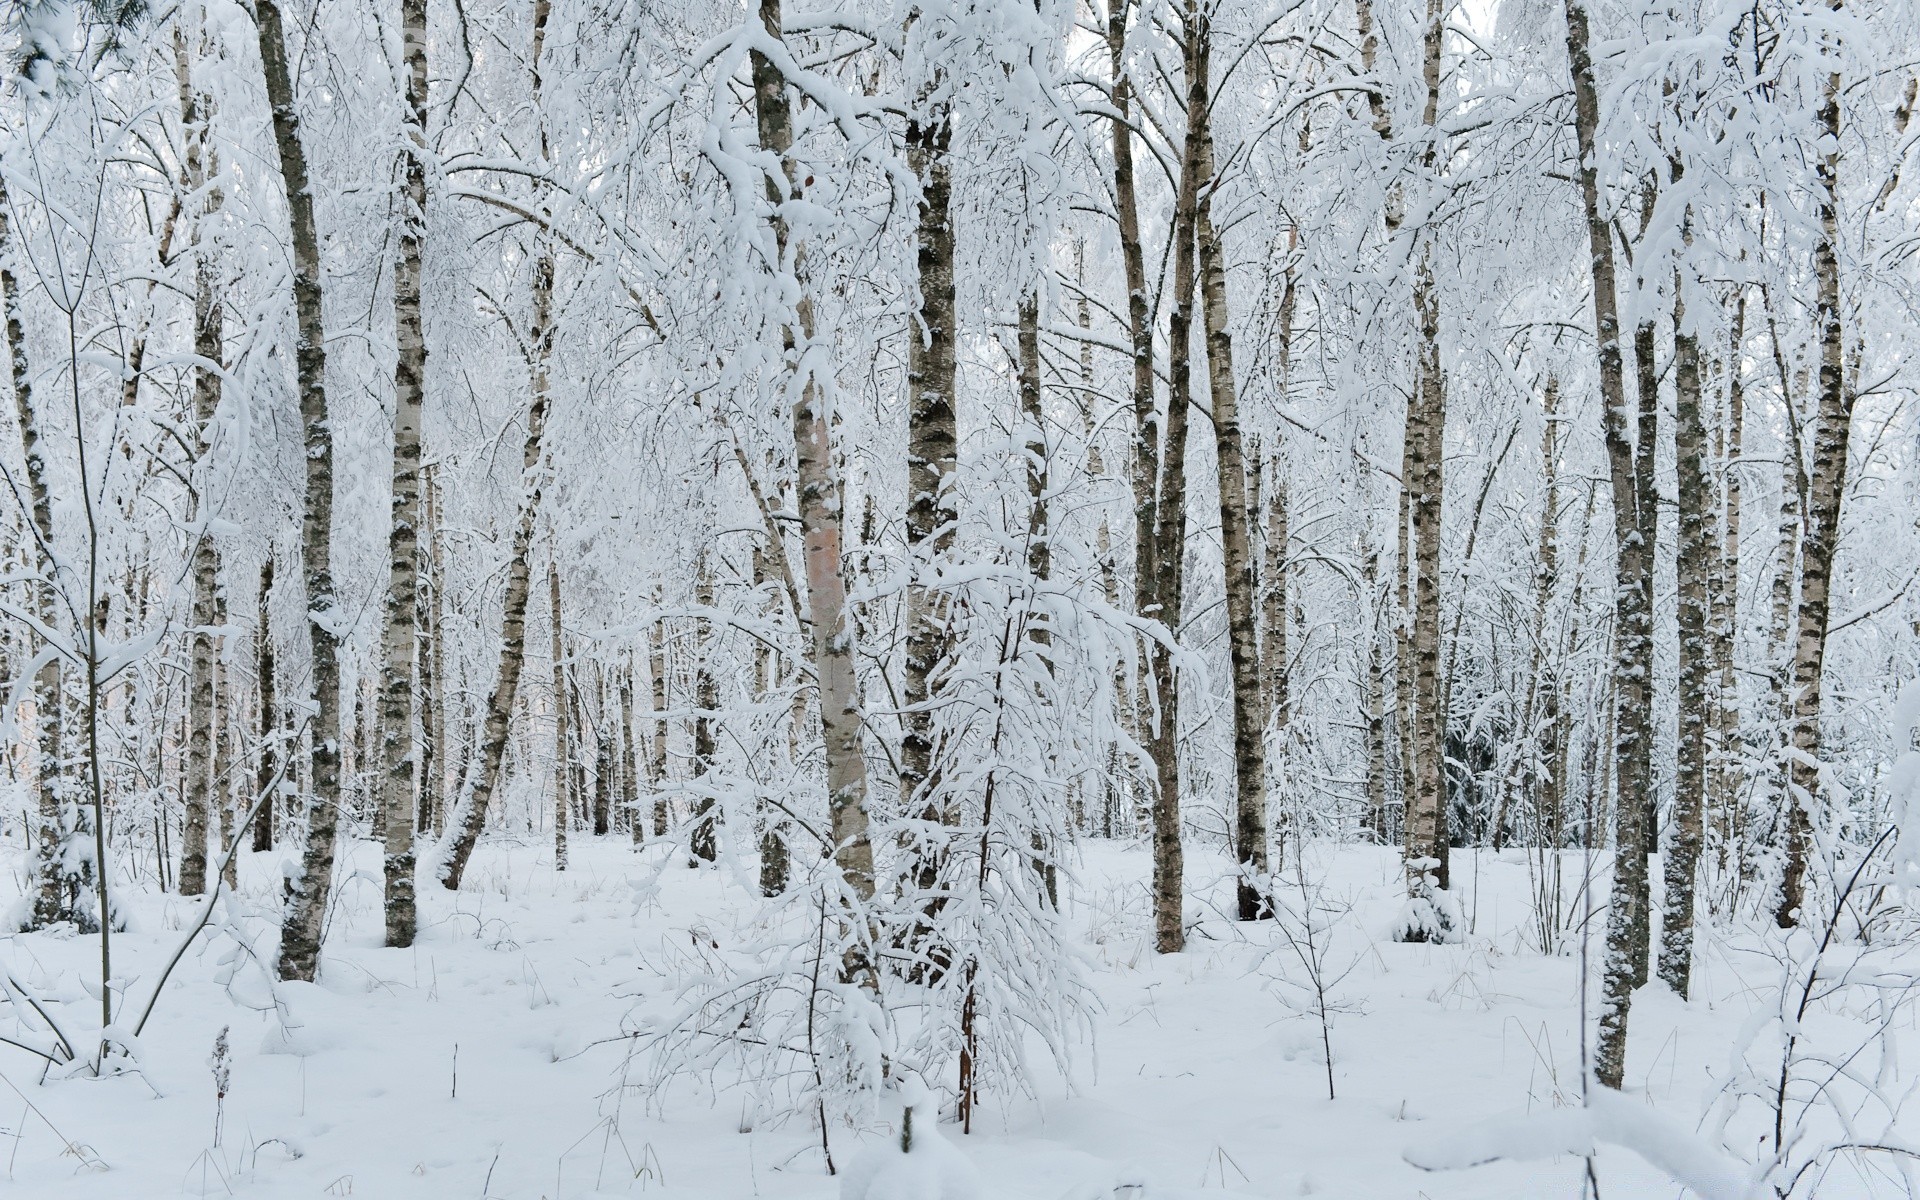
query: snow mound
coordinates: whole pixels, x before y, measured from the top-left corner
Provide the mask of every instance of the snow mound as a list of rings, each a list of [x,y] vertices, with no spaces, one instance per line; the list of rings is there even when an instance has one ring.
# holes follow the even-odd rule
[[[976,1167],[962,1152],[939,1133],[937,1108],[924,1086],[910,1082],[901,1088],[902,1117],[899,1134],[859,1155],[843,1172],[840,1200],[987,1200],[986,1188]]]

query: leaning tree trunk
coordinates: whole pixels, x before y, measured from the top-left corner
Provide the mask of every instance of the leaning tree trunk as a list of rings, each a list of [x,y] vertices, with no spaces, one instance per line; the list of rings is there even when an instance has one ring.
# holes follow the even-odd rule
[[[29,558],[39,579],[31,594],[42,641],[51,638],[59,627],[52,505],[41,441],[38,409],[32,394],[30,364],[20,312],[20,291],[4,181],[0,178],[0,296],[9,351],[15,409],[31,503],[29,535],[34,547]],[[63,686],[60,656],[49,653],[36,673],[32,692],[37,758],[35,835],[37,842],[32,928],[41,928],[75,917],[75,889],[67,884],[63,850],[69,825],[65,812],[63,736]]]
[[[1261,672],[1255,574],[1245,461],[1233,365],[1224,251],[1211,217],[1211,185],[1215,166],[1210,120],[1210,18],[1200,14],[1189,35],[1196,43],[1191,62],[1189,138],[1197,139],[1197,152],[1191,159],[1196,175],[1195,221],[1212,421],[1215,437],[1223,563],[1231,666],[1235,787],[1234,849],[1239,873],[1236,888],[1237,916],[1245,922],[1272,915],[1265,893],[1268,858],[1267,805],[1264,738],[1267,714]]]
[[[511,727],[515,697],[524,662],[526,614],[530,595],[532,547],[542,494],[544,436],[551,405],[551,363],[554,338],[553,303],[556,263],[552,242],[539,235],[532,280],[533,317],[529,337],[530,400],[522,470],[522,490],[506,572],[499,662],[481,733],[478,770],[457,823],[442,870],[443,884],[456,891],[485,824],[492,793],[497,788]],[[541,91],[540,65],[550,6],[547,0],[534,0],[530,63],[533,97],[537,107]],[[542,154],[547,153],[544,122],[541,131]]]
[[[1715,556],[1713,523],[1709,520],[1710,482],[1697,333],[1687,325],[1682,279],[1676,270],[1673,315],[1675,397],[1674,432],[1678,509],[1677,577],[1679,657],[1678,686],[1679,721],[1676,754],[1675,799],[1671,832],[1663,859],[1665,895],[1658,972],[1662,980],[1681,997],[1689,995],[1696,874],[1702,840],[1702,810],[1708,787],[1708,749],[1712,664],[1709,643],[1709,570]]]
[[[874,895],[874,859],[868,828],[867,791],[854,632],[847,603],[842,550],[843,502],[833,466],[831,433],[822,381],[816,377],[809,356],[816,334],[804,244],[795,241],[779,205],[801,199],[802,175],[794,155],[791,103],[784,74],[771,58],[755,49],[751,54],[759,146],[781,164],[779,173],[766,176],[767,198],[774,208],[769,218],[784,270],[790,269],[800,286],[792,320],[782,325],[782,343],[788,371],[796,377],[790,389],[798,398],[791,411],[796,458],[797,505],[807,586],[808,615],[825,752],[829,811],[835,862],[853,902],[864,903]],[[869,955],[856,942],[843,955],[842,977],[878,987]],[[783,39],[781,0],[758,0],[764,33],[776,41]],[[864,924],[864,917],[849,913],[849,920]]]
[[[333,505],[333,441],[326,390],[327,355],[322,300],[322,262],[309,175],[289,66],[289,57],[278,0],[256,0],[255,18],[278,159],[287,199],[291,231],[294,295],[297,323],[296,368],[305,453],[302,554],[311,649],[311,786],[306,843],[299,872],[290,877],[279,961],[281,978],[310,981],[315,977],[332,879],[341,796],[339,747],[340,735],[339,613],[331,569]]]
[[[490,799],[498,784],[511,728],[514,702],[525,659],[526,616],[531,588],[530,562],[542,491],[541,477],[544,435],[550,408],[549,358],[553,339],[551,304],[555,264],[551,248],[543,246],[534,262],[531,397],[523,455],[522,491],[511,549],[507,562],[499,661],[481,732],[478,770],[457,819],[441,878],[448,889],[457,889],[486,821]]]
[[[1601,196],[1597,165],[1599,98],[1590,48],[1589,20],[1584,0],[1564,0],[1570,72],[1575,92],[1575,128],[1580,154],[1579,180],[1587,227],[1604,433],[1614,505],[1617,581],[1614,596],[1615,654],[1611,685],[1617,716],[1611,763],[1619,797],[1617,847],[1609,914],[1595,1070],[1601,1083],[1618,1089],[1624,1076],[1627,1031],[1635,973],[1635,928],[1638,908],[1645,907],[1646,884],[1643,823],[1650,761],[1649,692],[1651,563],[1638,510],[1635,462],[1635,431],[1628,422],[1612,234]]]
[[[422,317],[422,260],[426,223],[427,0],[401,0],[401,44],[405,83],[403,182],[393,284],[397,354],[394,377],[395,406],[388,581],[382,649],[383,669],[380,711],[380,766],[376,775],[377,807],[385,816],[383,858],[386,946],[411,946],[417,927],[415,896],[416,759],[414,737],[421,497],[422,422],[427,354]]]
[[[1838,543],[1847,472],[1853,398],[1848,395],[1843,370],[1843,334],[1839,280],[1837,175],[1839,155],[1841,77],[1835,70],[1828,75],[1819,115],[1822,136],[1816,170],[1820,237],[1815,245],[1816,313],[1821,354],[1818,376],[1818,405],[1801,552],[1801,592],[1795,630],[1792,670],[1792,747],[1786,860],[1776,924],[1787,929],[1800,922],[1813,809],[1819,797],[1823,668],[1829,620],[1832,565]]]
[[[1152,555],[1154,616],[1164,625],[1169,638],[1177,636],[1182,608],[1186,530],[1186,448],[1193,379],[1192,333],[1199,175],[1207,92],[1201,55],[1202,19],[1196,0],[1189,0],[1185,11],[1184,66],[1187,74],[1189,118],[1172,230],[1175,263],[1169,327],[1169,405]],[[1184,855],[1181,834],[1178,738],[1179,674],[1172,650],[1156,642],[1151,656],[1159,710],[1147,744],[1157,777],[1153,809],[1153,866],[1151,886],[1156,951],[1165,954],[1184,950]]]

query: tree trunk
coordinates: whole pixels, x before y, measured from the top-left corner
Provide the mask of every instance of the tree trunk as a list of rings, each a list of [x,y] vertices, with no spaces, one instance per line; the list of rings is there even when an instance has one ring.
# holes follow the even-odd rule
[[[1128,12],[1136,6],[1127,0],[1111,0],[1106,36],[1111,76],[1111,124],[1115,213],[1128,300],[1127,322],[1132,365],[1131,405],[1134,421],[1132,476],[1131,481],[1135,531],[1134,607],[1136,615],[1145,618],[1160,617],[1157,593],[1160,579],[1156,564],[1162,431],[1155,391],[1154,352],[1155,331],[1148,300],[1148,284],[1140,227],[1132,133],[1132,85],[1125,56]],[[1133,733],[1153,751],[1155,717],[1144,694],[1130,697],[1134,705]],[[1151,776],[1141,780],[1157,828],[1161,821],[1160,772],[1158,765]],[[1175,711],[1170,694],[1160,691],[1158,720],[1164,724]],[[1168,800],[1177,827],[1178,795]],[[1157,658],[1158,650],[1149,648],[1149,658]]]
[[[668,692],[666,632],[664,620],[656,618],[652,626],[650,641],[650,677],[653,719],[650,746],[650,770],[653,788],[652,820],[654,837],[665,837],[669,825],[669,808],[667,792],[669,770],[667,709],[668,705]]]
[[[550,558],[547,577],[551,622],[551,669],[554,721],[554,748],[553,752],[555,869],[563,872],[568,867],[568,832],[572,811],[572,740],[570,736],[566,657],[563,643],[561,591],[557,562]]]
[[[636,673],[631,650],[619,677],[620,729],[620,809],[629,825],[629,831],[635,846],[644,843],[646,835],[646,822],[640,808],[638,761],[634,720],[634,690]]]
[[[1696,871],[1702,839],[1702,809],[1708,786],[1708,747],[1712,662],[1709,645],[1709,568],[1715,557],[1713,522],[1709,521],[1710,481],[1697,333],[1687,324],[1682,279],[1675,271],[1673,313],[1675,399],[1674,432],[1678,509],[1677,575],[1679,658],[1679,731],[1676,746],[1675,800],[1672,827],[1663,858],[1665,893],[1658,972],[1662,980],[1681,997],[1687,997],[1690,983]]]
[[[1636,486],[1635,431],[1629,424],[1618,314],[1614,248],[1597,172],[1599,97],[1590,50],[1589,22],[1584,0],[1564,0],[1570,72],[1575,91],[1575,126],[1580,152],[1580,184],[1587,226],[1605,439],[1614,506],[1617,582],[1614,594],[1615,658],[1611,683],[1617,718],[1611,763],[1621,801],[1609,917],[1595,1071],[1602,1084],[1618,1089],[1624,1076],[1627,1030],[1634,983],[1635,925],[1645,906],[1646,885],[1643,821],[1650,761],[1649,697],[1651,549],[1643,538]]]
[[[594,835],[605,837],[611,830],[615,767],[615,743],[611,722],[604,667],[596,664],[596,708],[593,805],[592,810],[592,827]]]
[[[204,495],[207,483],[203,476],[193,494],[189,553],[191,578],[187,772],[183,802],[182,860],[178,880],[181,895],[201,895],[206,889],[210,811],[217,790],[214,757],[215,596],[218,565],[217,552],[206,527],[211,516]],[[195,221],[193,243],[195,263],[194,340],[193,401],[196,432],[195,463],[204,465],[211,451],[212,421],[221,395],[222,310],[216,295],[213,254],[202,233],[222,201],[219,187],[207,188],[208,177],[215,171],[205,139],[211,100],[193,90],[185,33],[176,26],[174,50],[184,141],[184,174],[187,187],[195,195],[205,192],[205,214]],[[137,387],[137,373],[129,379],[128,388]]]
[[[1268,859],[1267,805],[1264,740],[1267,711],[1261,671],[1255,576],[1245,458],[1233,366],[1224,250],[1211,218],[1211,192],[1215,165],[1210,120],[1210,17],[1198,15],[1188,34],[1196,44],[1191,56],[1189,137],[1197,140],[1197,152],[1189,157],[1196,175],[1195,236],[1197,243],[1212,422],[1215,438],[1224,579],[1228,616],[1236,792],[1233,844],[1239,873],[1236,889],[1237,916],[1244,922],[1272,916],[1265,894]]]
[[[1838,544],[1846,484],[1853,398],[1846,393],[1839,277],[1837,174],[1839,162],[1841,77],[1837,70],[1828,74],[1818,115],[1822,133],[1816,162],[1817,204],[1821,235],[1814,247],[1816,311],[1821,357],[1818,375],[1818,409],[1801,553],[1800,587],[1791,675],[1792,748],[1786,859],[1776,923],[1783,929],[1800,923],[1813,808],[1819,800],[1823,669],[1829,616],[1832,566]]]
[[[952,131],[950,110],[940,102],[909,118],[906,134],[907,163],[921,184],[916,235],[919,307],[909,338],[908,489],[905,532],[913,579],[907,597],[907,644],[903,685],[904,730],[901,748],[901,797],[910,810],[918,806],[927,821],[940,821],[945,807],[935,795],[933,713],[934,675],[947,649],[938,595],[926,582],[951,546],[956,514],[951,493],[957,451],[956,396],[957,374],[954,251],[948,154]]]
[[[283,733],[279,718],[275,676],[276,666],[270,621],[270,599],[275,574],[271,545],[261,568],[258,610],[255,628],[257,710],[260,750],[255,779],[256,795],[264,797],[252,831],[254,852],[264,852],[273,849],[276,794],[282,790],[278,767],[286,752],[281,743]]]
[[[381,749],[377,776],[378,806],[385,816],[383,858],[386,946],[410,947],[416,933],[415,888],[416,764],[414,735],[419,562],[421,433],[427,353],[422,316],[422,260],[426,223],[426,116],[428,84],[426,0],[401,0],[401,46],[405,88],[402,139],[405,145],[399,227],[393,281],[397,355],[394,379],[395,406],[388,581],[382,650]]]
[[[718,707],[717,677],[712,660],[718,646],[714,625],[709,614],[715,602],[714,571],[711,552],[702,552],[696,571],[696,601],[703,614],[696,620],[695,711],[692,727],[694,810],[687,837],[692,864],[717,861],[719,811],[712,777],[716,748],[714,725]]]
[[[340,619],[331,570],[333,503],[333,441],[326,390],[327,355],[322,304],[322,262],[311,188],[278,0],[256,0],[255,20],[280,169],[289,209],[297,332],[296,363],[305,463],[302,550],[311,646],[311,786],[306,843],[299,872],[290,878],[279,960],[280,977],[311,982],[316,974],[334,862],[341,796],[339,744],[341,735],[338,650]]]
[[[1745,408],[1743,374],[1746,333],[1747,294],[1743,288],[1734,310],[1727,368],[1727,415],[1725,451],[1720,455],[1723,514],[1720,549],[1715,562],[1717,578],[1711,590],[1713,620],[1709,649],[1717,672],[1715,756],[1710,807],[1718,834],[1719,870],[1727,870],[1729,852],[1737,853],[1740,764],[1740,706],[1735,649],[1739,615],[1741,507],[1740,461],[1742,450]]]
[[[1185,461],[1193,378],[1192,338],[1198,194],[1207,93],[1202,42],[1205,35],[1197,0],[1189,0],[1184,13],[1183,61],[1187,79],[1189,116],[1173,223],[1174,273],[1169,328],[1169,398],[1166,440],[1158,498],[1152,563],[1155,576],[1150,615],[1162,622],[1171,638],[1179,635],[1186,535],[1186,492]],[[1178,669],[1170,650],[1156,643],[1151,656],[1160,709],[1147,746],[1155,767],[1152,888],[1156,951],[1176,954],[1184,949],[1184,857],[1181,833],[1178,738]]]
[[[1413,305],[1418,346],[1414,386],[1405,427],[1408,501],[1413,577],[1412,650],[1412,787],[1405,814],[1406,866],[1410,890],[1420,896],[1430,885],[1444,891],[1450,886],[1449,837],[1445,780],[1445,681],[1440,674],[1441,626],[1440,567],[1444,480],[1445,381],[1439,347],[1439,299],[1433,276],[1431,235],[1421,237],[1413,282]],[[1423,39],[1424,108],[1422,122],[1428,133],[1421,169],[1429,184],[1434,183],[1445,8],[1439,0],[1429,0]],[[1436,920],[1446,921],[1445,909],[1435,907]]]
[[[425,541],[419,560],[424,566],[417,595],[416,664],[419,676],[417,693],[419,705],[420,747],[418,799],[415,829],[418,834],[433,834],[440,828],[444,770],[444,684],[439,620],[440,590],[436,537],[438,512],[433,467],[422,466],[422,534]]]
[[[810,628],[826,759],[828,801],[836,864],[854,900],[864,903],[874,895],[873,854],[868,832],[867,789],[853,629],[847,605],[842,550],[842,494],[836,482],[825,397],[806,355],[816,335],[804,244],[793,244],[787,223],[777,210],[769,217],[783,264],[788,261],[800,287],[792,321],[782,327],[783,348],[790,370],[800,377],[792,418],[796,453],[797,503],[807,584]],[[799,165],[792,157],[793,125],[786,80],[774,61],[756,50],[751,53],[757,127],[761,148],[778,159],[782,171],[765,179],[769,201],[776,204],[801,197]],[[843,958],[842,975],[877,987],[868,956],[855,944]],[[759,11],[766,34],[777,41],[783,36],[780,0],[759,0]]]

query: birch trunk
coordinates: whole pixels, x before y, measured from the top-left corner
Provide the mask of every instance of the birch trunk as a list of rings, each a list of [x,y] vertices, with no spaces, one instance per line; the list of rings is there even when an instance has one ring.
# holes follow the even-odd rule
[[[568,834],[572,808],[572,743],[569,726],[569,702],[562,628],[562,597],[557,562],[550,558],[547,577],[551,624],[550,654],[554,720],[553,776],[554,788],[554,838],[556,871],[565,871],[568,865]]]
[[[1190,159],[1195,175],[1194,235],[1197,242],[1212,421],[1215,438],[1223,563],[1231,664],[1235,787],[1234,849],[1239,872],[1236,888],[1236,912],[1242,922],[1268,918],[1273,913],[1264,893],[1269,863],[1264,739],[1267,714],[1261,669],[1254,560],[1246,467],[1233,366],[1224,251],[1211,217],[1211,195],[1215,161],[1209,116],[1211,37],[1209,16],[1195,12],[1188,36],[1192,39],[1189,134],[1198,144]]]
[[[1196,0],[1189,0],[1184,13],[1183,59],[1187,77],[1189,118],[1173,222],[1174,276],[1169,328],[1169,397],[1166,439],[1155,521],[1153,615],[1165,625],[1170,636],[1178,636],[1182,606],[1186,528],[1185,461],[1194,367],[1192,345],[1198,193],[1202,139],[1206,94],[1201,54],[1202,19]],[[1181,833],[1178,738],[1179,680],[1177,665],[1165,646],[1156,644],[1151,655],[1160,710],[1148,746],[1155,767],[1156,789],[1153,806],[1153,898],[1156,951],[1175,954],[1184,949],[1184,857]]]
[[[652,626],[650,642],[650,675],[652,710],[650,749],[650,768],[654,792],[652,810],[653,836],[665,837],[669,824],[669,807],[667,793],[669,777],[667,709],[669,705],[665,622],[657,618]]]
[[[1427,889],[1426,876],[1443,892],[1450,884],[1445,758],[1446,717],[1444,683],[1438,667],[1441,644],[1440,560],[1444,480],[1445,381],[1439,352],[1439,312],[1430,238],[1422,236],[1413,282],[1413,305],[1418,346],[1414,389],[1405,430],[1408,477],[1413,605],[1410,642],[1412,654],[1412,785],[1405,816],[1406,866],[1410,888],[1416,896]],[[1441,75],[1445,9],[1440,0],[1428,0],[1423,42],[1424,124],[1429,141],[1422,157],[1422,170],[1432,184]]]
[[[628,658],[621,670],[618,687],[620,710],[620,770],[621,784],[619,800],[620,809],[629,825],[629,832],[636,847],[645,841],[646,822],[640,808],[638,763],[634,719],[634,702],[635,670],[630,651]]]
[[[1618,806],[1620,825],[1607,932],[1595,1067],[1600,1082],[1618,1089],[1624,1076],[1627,1030],[1634,983],[1634,932],[1637,910],[1643,910],[1646,887],[1643,822],[1650,749],[1647,724],[1649,678],[1645,670],[1650,646],[1650,548],[1641,535],[1635,468],[1635,430],[1629,425],[1619,323],[1614,249],[1597,173],[1599,94],[1591,55],[1588,13],[1584,0],[1564,0],[1570,73],[1575,93],[1575,128],[1580,154],[1579,180],[1587,227],[1604,433],[1614,505],[1617,581],[1614,594],[1615,656],[1610,686],[1617,716],[1613,752],[1608,761],[1622,799]]]
[[[523,456],[522,490],[506,572],[499,662],[480,737],[478,774],[471,784],[441,873],[445,887],[456,891],[485,824],[491,797],[497,787],[512,722],[514,702],[524,664],[526,615],[530,595],[532,548],[541,499],[545,431],[551,405],[550,365],[554,338],[553,299],[556,265],[552,242],[539,235],[533,265],[529,368],[531,394]],[[530,56],[533,96],[537,107],[541,91],[541,57],[550,9],[547,0],[534,0]],[[541,138],[543,159],[547,143],[543,124]]]
[[[187,770],[183,800],[182,860],[178,878],[181,895],[202,895],[206,889],[210,808],[216,802],[214,660],[215,597],[218,566],[217,552],[206,527],[211,516],[204,497],[204,470],[192,497],[190,572],[191,576]],[[194,224],[193,252],[195,261],[194,330],[193,408],[196,432],[195,462],[204,465],[211,451],[212,422],[221,395],[222,309],[216,295],[213,257],[203,237],[206,221],[220,209],[221,189],[206,187],[213,168],[205,137],[211,101],[193,89],[186,35],[177,25],[174,36],[174,55],[184,141],[184,179],[191,194],[205,193],[205,213]],[[129,404],[138,380],[137,372],[128,380]]]
[[[16,265],[17,250],[10,229],[11,205],[0,178],[0,293],[9,352],[13,397],[30,497],[28,534],[33,547],[27,558],[39,580],[31,593],[35,615],[42,627],[35,641],[44,641],[59,628],[52,506],[25,335],[20,314],[20,286]],[[32,693],[36,772],[34,895],[31,928],[42,928],[75,916],[75,889],[66,877],[62,851],[69,824],[65,810],[63,681],[60,657],[50,654],[35,674]]]
[[[912,579],[907,596],[907,631],[902,703],[904,710],[900,765],[900,794],[909,811],[918,809],[926,822],[944,823],[947,806],[936,795],[934,716],[929,708],[935,692],[934,677],[947,648],[938,594],[927,582],[950,547],[956,516],[951,489],[957,453],[954,249],[948,153],[952,134],[951,113],[944,103],[934,103],[909,118],[906,131],[907,164],[921,185],[916,234],[919,306],[909,340],[908,487],[905,525]],[[935,869],[922,850],[919,872]]]
[[[437,502],[433,469],[430,465],[421,467],[422,535],[426,541],[418,560],[426,566],[420,575],[416,609],[419,724],[421,730],[416,834],[437,833],[441,820],[445,743],[442,656],[438,615],[440,599],[437,541]]]
[[[1853,398],[1847,393],[1843,359],[1843,333],[1837,252],[1839,238],[1837,184],[1839,160],[1841,76],[1836,69],[1828,74],[1818,117],[1822,133],[1816,162],[1817,204],[1820,233],[1813,255],[1817,295],[1815,315],[1819,334],[1818,406],[1801,553],[1800,598],[1795,624],[1792,670],[1790,789],[1785,868],[1775,922],[1783,929],[1800,923],[1813,808],[1819,800],[1823,669],[1829,616],[1832,567],[1838,545],[1847,474]]]
[[[597,715],[594,730],[595,749],[593,775],[592,829],[595,836],[605,836],[611,831],[615,768],[615,749],[604,667],[596,664],[595,671],[596,711]]]
[[[402,191],[393,284],[397,355],[394,378],[395,408],[383,660],[377,805],[385,817],[383,866],[386,946],[411,946],[417,927],[415,900],[416,755],[414,738],[421,501],[422,422],[427,354],[422,315],[422,259],[426,225],[427,0],[401,0],[401,42],[404,83]]]
[[[1727,417],[1724,453],[1720,455],[1723,514],[1720,551],[1716,557],[1717,585],[1712,588],[1713,626],[1709,645],[1718,676],[1715,742],[1716,765],[1712,775],[1710,808],[1718,834],[1719,870],[1727,870],[1727,854],[1738,845],[1738,786],[1741,775],[1739,730],[1740,706],[1735,649],[1740,578],[1741,486],[1738,469],[1742,452],[1745,402],[1743,377],[1747,300],[1744,288],[1734,309],[1727,372]]]
[[[273,849],[276,794],[280,789],[278,765],[286,752],[281,743],[283,734],[279,719],[275,674],[276,665],[270,622],[270,600],[274,578],[274,564],[271,548],[261,568],[258,608],[255,624],[256,686],[258,701],[257,714],[260,750],[255,779],[255,795],[264,797],[252,831],[254,852],[264,852]]]
[[[696,601],[703,613],[696,623],[695,712],[692,729],[694,809],[687,840],[693,863],[717,861],[719,812],[712,775],[716,749],[714,726],[718,704],[717,678],[712,661],[716,645],[713,622],[705,614],[711,611],[716,597],[711,553],[702,553],[696,572]]]
[[[1155,390],[1154,351],[1155,332],[1148,304],[1148,283],[1140,229],[1132,131],[1132,84],[1125,55],[1131,0],[1111,0],[1105,33],[1111,74],[1111,125],[1115,214],[1128,299],[1127,322],[1132,367],[1131,405],[1134,422],[1131,481],[1134,516],[1134,608],[1139,617],[1160,617],[1159,574],[1156,563],[1158,530],[1161,426]],[[1157,724],[1171,720],[1177,709],[1172,697],[1162,689],[1156,715],[1143,694],[1131,698],[1134,708],[1133,733],[1152,750]],[[1141,779],[1157,830],[1163,809],[1160,784],[1164,773],[1157,767],[1150,778]],[[1177,794],[1168,800],[1177,821]]]
[[[1708,787],[1708,748],[1712,663],[1709,644],[1709,568],[1716,555],[1709,507],[1711,487],[1697,335],[1687,323],[1682,279],[1676,270],[1673,315],[1675,397],[1674,432],[1678,509],[1677,575],[1679,658],[1679,719],[1673,822],[1663,858],[1665,892],[1658,972],[1662,980],[1683,999],[1689,993],[1693,936],[1696,871],[1702,840],[1702,810]]]
[[[304,504],[301,539],[311,653],[311,785],[306,842],[299,872],[290,878],[279,960],[280,977],[311,982],[315,976],[332,878],[341,798],[339,622],[331,568],[333,501],[333,442],[326,388],[326,350],[321,256],[310,181],[278,0],[256,0],[255,19],[280,171],[289,209],[297,332],[296,367],[305,452]]]
[[[835,478],[826,394],[805,357],[816,336],[804,245],[793,238],[786,221],[776,210],[769,218],[785,269],[791,269],[800,285],[792,321],[782,327],[783,346],[798,398],[792,411],[796,455],[797,499],[808,593],[809,620],[827,768],[827,788],[835,862],[855,902],[870,901],[874,892],[873,854],[868,831],[867,790],[853,630],[847,604],[842,552],[843,501]],[[783,73],[770,58],[756,50],[751,55],[759,145],[781,163],[780,175],[767,177],[768,200],[775,204],[801,196],[800,166],[792,155],[793,133],[791,106]],[[843,959],[843,977],[878,986],[865,952],[854,945]],[[767,36],[782,40],[781,0],[759,0],[759,14]]]

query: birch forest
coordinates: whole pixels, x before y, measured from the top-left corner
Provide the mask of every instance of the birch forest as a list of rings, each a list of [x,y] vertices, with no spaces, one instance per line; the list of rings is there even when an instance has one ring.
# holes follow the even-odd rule
[[[1911,0],[0,0],[0,687],[0,1193],[75,1200],[195,1196],[1015,1200],[1920,1197],[1920,8]]]

